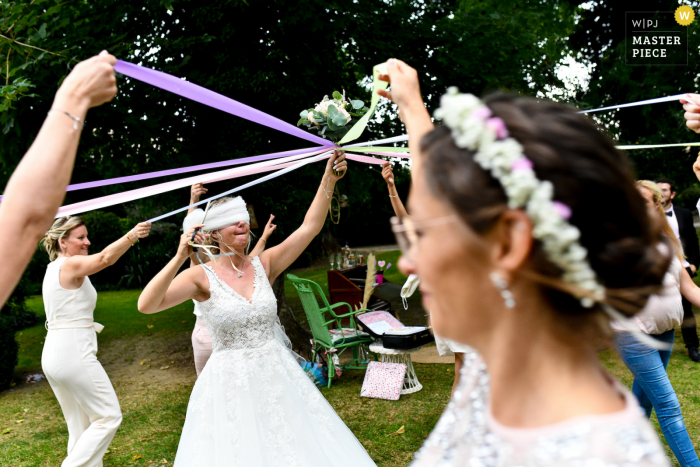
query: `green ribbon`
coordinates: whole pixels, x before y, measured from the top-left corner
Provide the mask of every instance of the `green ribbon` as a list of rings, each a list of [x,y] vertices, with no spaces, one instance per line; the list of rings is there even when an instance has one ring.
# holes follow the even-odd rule
[[[379,74],[387,74],[386,63],[382,63],[373,67],[373,84],[370,109],[348,132],[338,143],[340,145],[356,140],[362,133],[366,127],[379,101],[380,97],[377,93],[378,90],[383,90],[387,88],[389,83],[378,79]]]

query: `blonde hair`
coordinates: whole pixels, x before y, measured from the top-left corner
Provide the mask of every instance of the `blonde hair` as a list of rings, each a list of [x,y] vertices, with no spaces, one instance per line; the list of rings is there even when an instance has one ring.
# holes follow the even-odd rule
[[[67,216],[56,219],[49,230],[47,231],[41,241],[48,254],[51,261],[54,261],[61,251],[60,244],[60,240],[70,233],[70,231],[85,224],[83,220],[80,216]]]
[[[215,231],[220,237],[218,230],[210,231],[204,231],[204,229],[201,231],[209,234],[209,237],[204,240],[203,245],[213,245],[221,251],[218,240],[215,240],[212,235]],[[228,201],[235,199],[234,197],[227,196],[225,197],[219,198],[211,202],[210,208],[220,205]],[[246,255],[249,252],[251,245],[252,240],[254,237],[253,231],[249,229],[248,238],[248,242],[246,248]]]
[[[682,263],[684,258],[681,247],[675,234],[669,223],[666,215],[661,204],[661,201],[663,197],[662,191],[655,182],[648,180],[638,180],[634,183],[636,187],[642,187],[648,190],[652,195],[654,203],[658,205],[657,213],[662,224],[662,230],[665,235],[671,239],[677,255]]]

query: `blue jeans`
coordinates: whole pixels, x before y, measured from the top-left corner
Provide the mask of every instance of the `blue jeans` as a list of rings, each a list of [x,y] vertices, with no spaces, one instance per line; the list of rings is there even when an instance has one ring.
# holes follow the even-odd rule
[[[685,426],[678,399],[668,377],[666,370],[671,354],[671,349],[662,351],[650,348],[636,340],[632,334],[625,332],[616,333],[614,342],[619,354],[634,376],[633,392],[649,418],[653,410],[656,410],[658,421],[668,444],[682,467],[700,467],[700,463]],[[674,329],[651,337],[672,345],[674,341]]]

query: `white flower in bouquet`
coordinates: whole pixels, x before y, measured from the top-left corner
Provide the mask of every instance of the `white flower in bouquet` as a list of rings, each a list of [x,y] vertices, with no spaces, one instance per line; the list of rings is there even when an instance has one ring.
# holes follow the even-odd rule
[[[351,117],[349,113],[343,108],[339,104],[332,100],[326,100],[315,106],[314,110],[320,113],[325,117],[329,116],[328,115],[328,109],[330,105],[334,105],[339,113],[343,114],[346,118],[347,122],[351,122]],[[309,111],[307,118],[309,121],[313,120],[313,113]]]
[[[334,91],[331,100],[328,96],[324,96],[323,100],[312,108],[303,110],[300,114],[301,119],[297,122],[297,126],[305,126],[310,130],[312,130],[322,137],[335,142],[339,141],[347,134],[349,129],[362,117],[366,115],[369,109],[361,100],[346,99],[345,92]]]

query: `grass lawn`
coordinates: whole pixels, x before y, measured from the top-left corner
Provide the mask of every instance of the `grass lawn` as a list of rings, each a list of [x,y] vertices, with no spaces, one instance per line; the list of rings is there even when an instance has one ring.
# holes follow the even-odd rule
[[[106,326],[98,338],[100,350],[98,355],[114,385],[122,407],[124,420],[104,460],[104,466],[170,465],[174,459],[190,393],[196,378],[193,362],[190,337],[194,322],[191,302],[159,314],[144,315],[135,310],[139,291],[100,292],[94,319]],[[379,467],[405,466],[433,427],[448,400],[453,378],[453,366],[443,364],[415,364],[417,374],[424,387],[422,391],[393,402],[358,397],[365,372],[349,370],[328,389],[321,389],[324,395],[365,447]],[[65,455],[67,431],[60,408],[47,382],[24,384],[26,374],[40,372],[41,350],[46,333],[43,324],[19,333],[20,359],[16,372],[17,386],[0,394],[0,466],[58,466]],[[680,399],[687,427],[697,450],[700,445],[700,365],[689,361],[678,332],[675,351],[667,370]],[[630,388],[631,375],[613,350],[600,353],[601,360],[614,376]],[[310,268],[294,271],[295,275],[317,281],[327,293],[326,274],[327,265],[323,262]],[[399,252],[382,252],[378,257],[394,264],[385,276],[393,282],[402,283],[402,277],[396,267]],[[285,293],[297,319],[303,320],[303,312],[292,285],[287,280]],[[43,315],[42,297],[32,297],[28,303],[38,314]],[[416,296],[409,303],[410,308],[421,306]],[[403,425],[405,432],[395,434]]]

